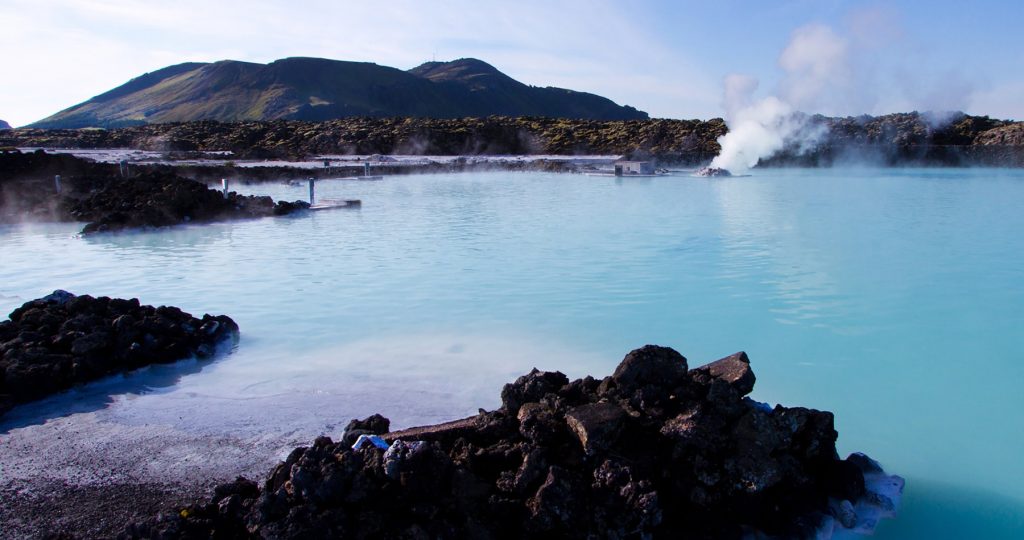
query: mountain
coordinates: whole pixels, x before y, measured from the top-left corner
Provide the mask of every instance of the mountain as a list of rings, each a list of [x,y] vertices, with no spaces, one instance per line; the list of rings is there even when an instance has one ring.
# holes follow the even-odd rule
[[[2,120],[0,120],[0,129],[11,129],[11,126],[6,121]]]
[[[522,84],[481,60],[471,59],[427,63],[407,71],[375,64],[300,57],[260,64],[228,60],[211,63],[183,63],[147,73],[105,93],[36,122],[30,127],[49,128],[115,127],[200,120],[239,121],[287,119],[319,121],[349,117],[403,117],[454,118],[499,115],[608,120],[646,119],[648,114],[597,95],[554,87],[540,88]]]

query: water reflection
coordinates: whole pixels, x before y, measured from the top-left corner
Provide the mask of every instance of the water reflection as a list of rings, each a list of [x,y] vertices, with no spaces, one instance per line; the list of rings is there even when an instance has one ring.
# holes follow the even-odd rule
[[[0,435],[5,435],[16,429],[42,424],[52,419],[76,414],[92,412],[106,408],[115,402],[116,397],[145,395],[171,388],[178,384],[183,377],[198,373],[222,359],[230,350],[230,346],[224,346],[214,358],[208,359],[191,358],[168,364],[156,364],[126,373],[113,375],[85,384],[46,398],[14,407],[0,419]]]
[[[10,308],[58,288],[180,306],[189,313],[229,313],[240,325],[244,338],[236,354],[155,391],[111,402],[99,417],[130,426],[160,421],[193,434],[236,434],[242,439],[277,440],[280,446],[339,429],[351,418],[381,411],[401,425],[449,419],[495,405],[502,384],[535,366],[581,374],[607,375],[628,350],[649,343],[674,346],[696,366],[742,349],[750,353],[758,379],[755,398],[836,411],[840,452],[866,451],[895,473],[934,481],[1001,493],[1020,494],[1022,433],[1006,427],[1021,424],[1024,347],[1024,249],[1019,232],[1023,227],[1024,172],[991,178],[982,171],[834,171],[769,171],[738,179],[655,178],[641,181],[545,174],[430,175],[389,178],[382,182],[320,182],[322,197],[363,199],[361,212],[318,212],[302,218],[256,220],[95,239],[75,239],[76,226],[0,228],[4,249],[0,278],[0,307]],[[264,184],[237,188],[282,199],[301,198],[303,189]],[[930,516],[912,511],[898,521],[907,533]],[[8,431],[28,441],[39,425]],[[925,508],[943,501],[918,499]]]

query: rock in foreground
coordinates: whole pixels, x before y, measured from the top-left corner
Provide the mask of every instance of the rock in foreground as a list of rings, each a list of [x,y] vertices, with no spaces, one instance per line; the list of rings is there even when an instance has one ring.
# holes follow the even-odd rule
[[[298,448],[259,485],[244,479],[219,487],[210,501],[126,527],[123,538],[735,538],[760,533],[790,538],[809,537],[841,528],[869,531],[879,517],[893,514],[903,480],[884,475],[874,462],[858,453],[843,461],[837,458],[832,413],[802,408],[769,407],[743,397],[753,387],[754,377],[745,354],[740,353],[690,371],[684,358],[672,349],[648,346],[631,352],[609,378],[569,380],[562,373],[533,371],[503,388],[501,409],[454,422],[388,433],[389,422],[379,415],[350,424],[340,443],[321,436],[310,448]],[[872,514],[863,508],[882,509]]]
[[[15,404],[41,398],[80,383],[154,363],[168,363],[192,356],[211,357],[221,341],[238,338],[238,326],[230,317],[205,315],[200,320],[174,307],[140,305],[139,301],[84,295],[78,296],[59,290],[45,297],[28,302],[13,311],[7,320],[0,322],[0,415]]]

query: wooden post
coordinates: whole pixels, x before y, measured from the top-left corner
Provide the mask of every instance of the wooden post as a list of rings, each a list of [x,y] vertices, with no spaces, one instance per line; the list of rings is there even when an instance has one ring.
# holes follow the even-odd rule
[[[57,194],[60,194],[62,190],[61,181],[61,175],[55,175],[54,179],[55,181],[55,189]]]
[[[370,176],[370,163],[368,162],[364,162],[364,176]]]
[[[228,198],[229,188],[229,183],[227,179],[226,178],[222,178],[222,190],[224,198],[226,199]]]
[[[308,179],[309,189],[309,202],[311,206],[315,203],[315,180],[312,176]]]

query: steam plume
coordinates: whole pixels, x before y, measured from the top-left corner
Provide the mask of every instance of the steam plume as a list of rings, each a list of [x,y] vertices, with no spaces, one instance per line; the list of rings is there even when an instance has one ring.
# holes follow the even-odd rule
[[[758,81],[751,77],[733,74],[725,78],[725,105],[730,131],[718,140],[723,149],[710,166],[739,172],[754,167],[760,159],[771,156],[785,147],[795,145],[801,149],[813,148],[823,134],[823,130],[807,129],[806,116],[796,113],[797,107],[811,109],[820,107],[819,98],[831,88],[839,86],[846,87],[852,78],[849,67],[847,42],[827,26],[815,24],[797,29],[788,45],[781,53],[778,63],[786,75],[781,84],[779,95],[755,100],[753,94],[758,86]]]
[[[903,56],[893,47],[902,36],[893,17],[882,11],[863,11],[851,14],[845,34],[823,24],[809,24],[794,31],[789,42],[780,54],[778,64],[783,76],[774,94],[758,99],[754,97],[759,81],[746,75],[729,75],[724,82],[724,106],[730,131],[719,139],[721,151],[710,167],[742,172],[783,149],[799,154],[815,148],[827,133],[827,128],[819,122],[810,122],[805,112],[832,114],[852,114],[877,113],[880,105],[895,109],[952,110],[964,108],[972,92],[970,84],[953,72],[928,73],[927,65],[891,66],[892,59]],[[930,122],[941,123],[950,115],[933,113],[925,116]]]

